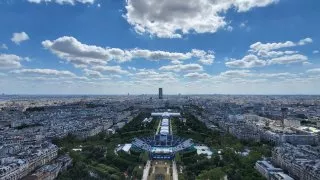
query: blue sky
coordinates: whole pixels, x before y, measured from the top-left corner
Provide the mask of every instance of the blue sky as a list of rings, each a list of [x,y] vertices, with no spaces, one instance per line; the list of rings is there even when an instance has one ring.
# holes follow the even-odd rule
[[[128,94],[156,93],[158,87],[163,87],[166,94],[212,94],[216,93],[229,94],[318,94],[320,86],[320,45],[320,24],[318,23],[320,15],[320,2],[316,0],[303,1],[299,0],[205,0],[201,2],[194,0],[66,0],[0,0],[0,92],[8,94]]]

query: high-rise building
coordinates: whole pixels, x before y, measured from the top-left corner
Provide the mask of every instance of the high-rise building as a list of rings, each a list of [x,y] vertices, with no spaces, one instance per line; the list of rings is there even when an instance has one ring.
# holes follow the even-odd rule
[[[159,88],[159,99],[163,99],[163,92],[162,88]]]

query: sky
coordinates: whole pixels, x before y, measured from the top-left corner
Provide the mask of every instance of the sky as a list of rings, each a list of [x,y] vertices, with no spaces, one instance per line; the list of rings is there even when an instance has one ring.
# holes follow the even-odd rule
[[[13,94],[156,94],[160,86],[165,94],[319,94],[320,84],[320,11],[320,0],[191,0],[0,0],[0,93]]]

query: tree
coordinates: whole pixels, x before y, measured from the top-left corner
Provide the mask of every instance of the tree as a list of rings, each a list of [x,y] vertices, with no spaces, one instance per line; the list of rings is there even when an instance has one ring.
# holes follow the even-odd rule
[[[149,160],[149,156],[148,152],[144,151],[146,152],[141,153],[139,158],[140,158],[141,161],[145,163],[146,162]]]
[[[176,153],[175,158],[175,160],[177,164],[181,164],[181,157],[179,153],[180,152]]]
[[[199,180],[220,180],[224,178],[225,174],[222,170],[221,168],[215,168],[207,171],[203,171],[199,176],[198,175],[196,179]]]
[[[143,175],[143,169],[138,166],[136,166],[133,170],[132,175],[136,177],[137,179],[141,179]]]

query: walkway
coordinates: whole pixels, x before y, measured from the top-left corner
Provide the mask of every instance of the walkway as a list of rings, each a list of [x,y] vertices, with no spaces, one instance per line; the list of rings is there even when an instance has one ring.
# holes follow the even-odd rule
[[[173,175],[171,176],[173,176],[173,180],[178,180],[178,175],[176,163],[177,162],[173,161],[172,162]]]
[[[161,121],[163,120],[160,120],[160,122],[158,124],[157,130],[155,135],[159,134],[161,125]]]
[[[148,177],[151,163],[150,160],[148,160],[145,167],[143,171],[143,175],[142,180],[148,180]]]

